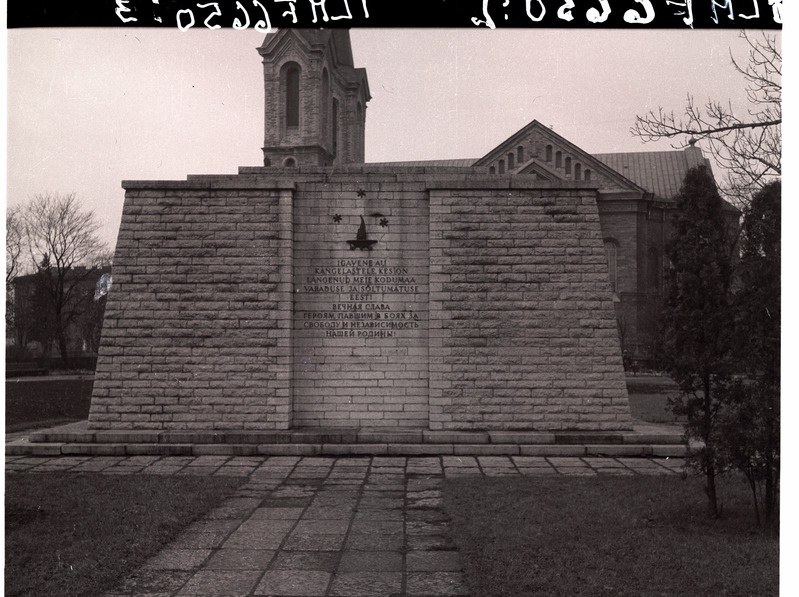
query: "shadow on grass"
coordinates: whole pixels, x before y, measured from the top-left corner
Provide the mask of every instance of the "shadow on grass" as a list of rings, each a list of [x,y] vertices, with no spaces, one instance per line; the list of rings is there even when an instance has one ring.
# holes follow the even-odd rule
[[[180,530],[227,497],[243,482],[243,478],[219,477],[167,477],[140,475],[112,475],[65,473],[6,474],[5,595],[39,597],[94,596],[112,588],[177,535]]]
[[[778,595],[779,536],[775,526],[765,529],[756,527],[747,488],[743,481],[724,483],[724,515],[720,521],[706,518],[706,501],[700,479],[673,476],[591,477],[536,476],[528,477],[447,480],[445,487],[445,506],[454,522],[455,540],[463,554],[466,575],[472,595],[483,597],[501,596],[644,595],[763,595]]]

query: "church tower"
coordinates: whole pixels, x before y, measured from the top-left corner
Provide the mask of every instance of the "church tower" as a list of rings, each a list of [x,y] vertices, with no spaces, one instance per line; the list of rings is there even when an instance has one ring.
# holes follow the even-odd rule
[[[334,166],[364,162],[364,148],[366,104],[371,99],[365,68],[354,68],[349,31],[342,29],[283,29],[267,35],[258,51],[262,57],[264,70],[265,108],[264,166],[280,167],[315,166],[319,167]]]

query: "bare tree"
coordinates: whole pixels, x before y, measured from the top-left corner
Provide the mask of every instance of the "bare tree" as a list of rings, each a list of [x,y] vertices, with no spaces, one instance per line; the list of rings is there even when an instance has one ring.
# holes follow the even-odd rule
[[[654,141],[666,138],[677,140],[674,146],[683,148],[698,141],[706,140],[710,152],[716,162],[728,174],[722,190],[738,205],[745,205],[753,194],[781,175],[781,74],[782,60],[777,38],[764,33],[762,37],[752,38],[744,31],[740,36],[748,43],[748,55],[746,63],[739,62],[731,53],[731,60],[735,69],[745,79],[747,96],[749,105],[745,115],[735,112],[730,102],[710,100],[703,106],[698,105],[689,93],[684,113],[680,117],[661,108],[638,117],[630,132],[646,141]]]
[[[53,331],[63,364],[68,363],[68,348],[67,331],[69,326],[90,304],[93,296],[85,296],[86,280],[96,275],[95,266],[102,255],[107,254],[107,249],[98,236],[100,225],[93,211],[83,209],[74,194],[60,195],[41,194],[34,197],[23,209],[24,234],[31,261],[36,265],[37,290],[41,293],[49,312],[40,316],[52,317]]]
[[[6,288],[8,289],[11,281],[19,274],[22,266],[23,252],[23,244],[24,228],[19,206],[7,208],[6,217]]]
[[[19,273],[23,249],[23,228],[18,207],[9,207],[6,212],[6,306],[5,315],[6,329],[16,331],[15,322],[13,285],[12,281]],[[17,342],[19,346],[19,339],[16,333]]]

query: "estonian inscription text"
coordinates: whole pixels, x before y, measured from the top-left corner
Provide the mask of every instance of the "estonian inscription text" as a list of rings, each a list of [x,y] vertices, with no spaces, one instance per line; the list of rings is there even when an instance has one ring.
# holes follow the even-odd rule
[[[315,294],[325,301],[324,307],[303,312],[302,329],[323,329],[326,337],[392,338],[402,331],[420,328],[419,316],[408,304],[414,302],[419,291],[417,280],[407,267],[388,265],[387,260],[375,259],[336,259],[330,266],[314,266],[301,282],[301,289],[313,303]]]

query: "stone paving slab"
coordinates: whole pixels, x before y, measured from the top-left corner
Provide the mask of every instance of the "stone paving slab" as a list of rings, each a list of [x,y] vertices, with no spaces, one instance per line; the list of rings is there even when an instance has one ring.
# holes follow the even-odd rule
[[[450,520],[443,508],[442,489],[445,478],[462,476],[611,475],[675,475],[683,470],[682,458],[591,457],[487,454],[429,457],[385,456],[338,458],[291,456],[262,457],[242,456],[86,456],[54,457],[6,456],[6,471],[11,474],[31,474],[63,471],[79,473],[122,474],[217,475],[221,470],[247,479],[234,495],[191,525],[105,597],[198,597],[202,596],[349,597],[466,597],[468,593],[459,552],[452,538]]]

